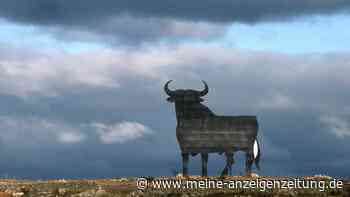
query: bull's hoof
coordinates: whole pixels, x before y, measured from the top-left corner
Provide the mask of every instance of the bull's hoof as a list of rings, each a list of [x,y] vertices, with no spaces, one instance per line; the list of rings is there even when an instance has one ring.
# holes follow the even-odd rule
[[[226,167],[221,173],[220,177],[223,178],[228,176],[228,170]]]

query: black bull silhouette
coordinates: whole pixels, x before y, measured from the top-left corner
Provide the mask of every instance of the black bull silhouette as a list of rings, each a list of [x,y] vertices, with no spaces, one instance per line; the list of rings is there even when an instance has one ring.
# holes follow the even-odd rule
[[[177,120],[176,136],[182,153],[183,173],[184,177],[188,175],[188,165],[189,155],[195,156],[200,153],[202,160],[202,176],[207,176],[207,171],[208,153],[225,153],[226,157],[226,164],[221,175],[226,175],[231,172],[232,166],[234,162],[233,156],[236,151],[245,151],[246,155],[246,166],[245,170],[246,174],[250,175],[253,162],[255,162],[257,169],[259,169],[260,150],[259,145],[257,140],[258,124],[256,116],[220,116],[216,115],[206,106],[200,103],[204,100],[201,98],[208,93],[209,89],[205,81],[201,81],[205,84],[205,89],[201,91],[180,89],[176,90],[170,90],[168,86],[172,79],[165,84],[164,89],[168,96],[167,101],[175,103],[176,116]]]

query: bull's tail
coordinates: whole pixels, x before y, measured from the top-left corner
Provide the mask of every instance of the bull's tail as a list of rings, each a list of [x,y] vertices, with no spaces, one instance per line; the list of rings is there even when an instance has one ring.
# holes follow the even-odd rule
[[[254,142],[253,151],[254,157],[254,161],[256,166],[259,171],[260,169],[259,163],[260,159],[260,149],[259,144],[257,140],[257,138]]]

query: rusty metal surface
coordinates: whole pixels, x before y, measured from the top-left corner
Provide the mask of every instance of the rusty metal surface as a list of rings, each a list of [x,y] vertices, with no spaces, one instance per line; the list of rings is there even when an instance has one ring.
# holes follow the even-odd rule
[[[204,152],[208,153],[221,152],[233,152],[239,150],[244,150],[249,149],[256,137],[258,128],[257,121],[255,116],[213,116],[207,118],[183,120],[179,121],[176,131],[177,138],[182,152],[193,153],[202,153]]]

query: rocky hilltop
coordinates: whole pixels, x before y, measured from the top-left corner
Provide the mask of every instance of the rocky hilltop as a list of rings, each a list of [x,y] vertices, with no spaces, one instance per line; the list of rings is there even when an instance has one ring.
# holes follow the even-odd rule
[[[148,181],[148,185],[141,190],[137,188],[137,178],[121,178],[107,179],[85,180],[67,180],[63,179],[59,180],[50,180],[44,181],[0,179],[0,197],[87,197],[114,197],[161,196],[175,196],[184,197],[207,196],[216,196],[223,197],[228,196],[232,197],[237,196],[249,196],[251,197],[258,196],[335,196],[350,197],[350,182],[344,180],[343,189],[325,189],[325,191],[320,191],[316,189],[269,189],[264,191],[260,191],[257,189],[229,189],[225,188],[221,189],[178,189],[160,188],[156,189],[151,187],[152,180],[180,180],[184,181],[189,180],[203,180],[203,177],[194,176],[186,177],[178,176],[176,177],[145,177],[142,179]],[[226,181],[233,180],[245,180],[249,179],[262,180],[280,180],[293,179],[290,177],[251,177],[232,176],[228,177],[208,177],[205,179],[214,180],[222,180]],[[327,182],[331,181],[331,177],[314,176],[312,177],[301,177],[305,180],[323,180]]]

